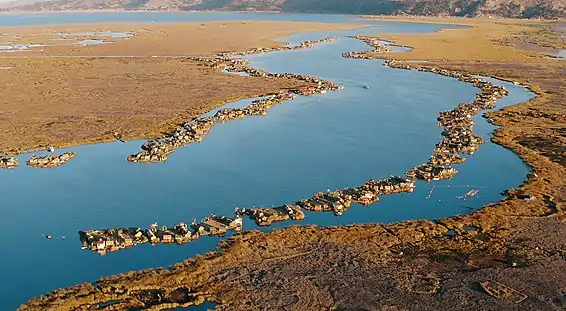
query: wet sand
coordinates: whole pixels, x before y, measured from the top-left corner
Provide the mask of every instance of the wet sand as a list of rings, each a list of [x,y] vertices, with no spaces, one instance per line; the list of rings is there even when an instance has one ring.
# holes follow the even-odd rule
[[[406,59],[430,59],[425,65],[508,79],[528,86],[539,95],[534,100],[488,114],[494,123],[503,127],[495,131],[494,141],[514,151],[533,168],[533,172],[519,189],[512,189],[501,203],[491,204],[474,213],[435,221],[410,221],[385,225],[357,225],[325,228],[309,227],[292,227],[268,233],[248,232],[235,236],[223,244],[223,251],[189,259],[171,268],[127,273],[101,279],[95,284],[82,284],[31,300],[22,310],[69,309],[80,305],[87,310],[98,308],[97,302],[120,300],[122,304],[114,305],[115,310],[124,310],[130,307],[150,307],[156,310],[167,309],[169,303],[198,304],[205,300],[217,302],[222,310],[279,310],[291,308],[295,310],[403,310],[407,309],[436,310],[440,309],[461,310],[471,309],[556,310],[566,308],[566,289],[563,283],[563,276],[566,269],[566,185],[565,140],[566,114],[564,109],[566,66],[563,62],[541,59],[539,55],[527,56],[530,52],[507,46],[497,46],[503,41],[491,40],[492,48],[481,37],[482,27],[475,30],[456,30],[435,35],[414,35],[390,38],[398,44],[412,43],[413,51],[406,54]],[[503,283],[503,292],[495,297],[480,284],[486,281]],[[494,40],[516,35],[527,42],[531,38],[518,36],[510,25],[508,33],[493,34]],[[473,37],[467,48],[445,49]],[[518,53],[516,58],[508,58],[510,52]],[[541,28],[531,28],[531,32],[536,34]]]
[[[114,140],[112,133],[119,132],[125,140],[159,137],[176,127],[179,122],[192,118],[232,100],[262,95],[284,89],[310,85],[300,80],[235,76],[200,66],[195,62],[180,58],[150,57],[154,56],[211,55],[219,52],[243,50],[260,46],[273,47],[283,44],[272,40],[295,32],[346,29],[359,26],[311,23],[247,21],[203,23],[147,24],[118,23],[89,25],[59,25],[20,27],[2,27],[0,40],[22,44],[60,42],[52,40],[57,32],[72,33],[94,31],[133,32],[135,36],[128,38],[101,38],[116,43],[86,46],[65,45],[40,47],[36,51],[16,53],[0,53],[0,70],[0,82],[4,86],[0,91],[0,150],[9,153],[18,153],[50,145],[59,147]],[[150,56],[145,58],[126,59],[95,57],[104,56]],[[80,57],[78,58],[31,58],[39,56],[62,56]],[[76,41],[89,36],[77,36]],[[3,56],[24,58],[1,58]]]

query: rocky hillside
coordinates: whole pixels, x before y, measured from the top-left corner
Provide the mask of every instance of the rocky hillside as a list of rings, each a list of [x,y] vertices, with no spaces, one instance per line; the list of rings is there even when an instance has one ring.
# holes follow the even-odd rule
[[[267,10],[294,12],[315,12],[365,14],[385,14],[436,15],[463,16],[496,16],[520,18],[566,18],[566,0],[350,0],[346,1],[342,0],[52,0],[45,2],[16,6],[16,8],[24,10],[72,10],[105,9],[148,10],[244,10],[248,11]]]

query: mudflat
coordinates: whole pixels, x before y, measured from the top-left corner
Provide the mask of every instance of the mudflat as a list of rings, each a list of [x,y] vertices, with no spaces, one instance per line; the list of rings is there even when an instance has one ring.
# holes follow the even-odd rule
[[[186,260],[170,268],[127,273],[101,279],[95,284],[81,284],[30,300],[21,310],[98,309],[100,303],[114,301],[113,310],[126,310],[133,307],[144,307],[156,310],[211,301],[218,303],[221,310],[405,310],[409,309],[430,310],[558,310],[566,308],[566,289],[563,278],[566,267],[566,164],[564,160],[566,153],[566,112],[564,108],[566,67],[564,62],[544,58],[544,52],[528,50],[513,42],[545,42],[549,45],[561,45],[560,37],[545,24],[527,23],[517,26],[515,21],[498,20],[495,27],[492,21],[474,21],[471,29],[452,30],[429,35],[379,36],[412,47],[413,51],[402,55],[404,59],[428,60],[425,66],[457,70],[461,72],[487,75],[509,80],[528,86],[539,95],[533,100],[486,115],[499,127],[492,140],[512,150],[533,169],[519,189],[510,189],[502,202],[489,205],[474,213],[433,221],[423,220],[381,225],[355,225],[344,227],[292,227],[268,233],[248,232],[235,236],[222,244],[222,251]],[[483,36],[491,26],[499,30]],[[458,45],[468,42],[465,49]],[[383,57],[398,57],[386,53]]]
[[[87,25],[59,25],[1,28],[2,36],[0,40],[19,45],[32,44],[48,45],[29,49],[32,51],[3,53],[0,58],[0,83],[4,86],[0,91],[0,150],[10,153],[18,153],[51,145],[58,147],[113,140],[112,134],[118,132],[126,139],[159,137],[182,122],[230,101],[246,97],[251,97],[309,84],[296,80],[237,76],[200,66],[196,62],[177,56],[196,55],[213,55],[220,52],[243,50],[256,47],[274,47],[284,44],[273,39],[296,32],[347,29],[361,26],[311,23],[244,21],[226,22],[158,24],[140,24],[122,23]],[[132,33],[128,38],[118,38],[109,35],[91,36],[90,32]],[[108,41],[113,43],[81,46],[72,43],[91,39]],[[61,37],[58,33],[79,35]],[[139,58],[121,57],[123,56],[146,56]],[[98,56],[120,56],[115,58]]]

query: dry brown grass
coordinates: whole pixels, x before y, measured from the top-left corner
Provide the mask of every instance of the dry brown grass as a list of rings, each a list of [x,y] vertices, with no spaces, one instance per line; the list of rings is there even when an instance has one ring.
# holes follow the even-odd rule
[[[24,149],[49,144],[59,146],[65,146],[112,139],[112,132],[120,132],[128,139],[144,137],[156,137],[178,123],[203,113],[231,99],[255,96],[303,84],[289,79],[265,79],[224,74],[197,65],[193,62],[175,59],[88,59],[56,60],[52,59],[28,60],[23,59],[2,63],[13,67],[0,77],[0,83],[4,86],[0,91],[0,150]]]
[[[225,51],[240,51],[254,47],[272,47],[285,44],[274,40],[297,32],[304,32],[359,28],[361,25],[330,24],[301,22],[241,21],[228,21],[224,22],[146,24],[140,23],[117,23],[54,25],[11,27],[1,27],[0,32],[5,35],[0,39],[21,43],[56,44],[52,46],[44,47],[37,49],[42,51],[35,52],[15,53],[20,56],[33,55],[92,55],[96,56],[105,55],[143,55],[147,56],[158,55],[208,55]],[[80,33],[93,32],[100,32],[110,31],[117,32],[132,32],[136,35],[128,39],[102,38],[115,43],[100,45],[94,45],[83,47],[70,45],[64,41],[52,41],[56,33]],[[77,39],[90,38],[78,36]],[[14,39],[14,35],[22,39]]]
[[[149,58],[141,59],[87,58],[74,59],[52,59],[42,58],[0,59],[0,67],[13,67],[7,70],[0,70],[0,150],[17,153],[47,145],[66,146],[112,140],[111,133],[117,131],[123,133],[127,139],[157,137],[177,124],[221,105],[227,101],[274,92],[284,88],[303,86],[303,82],[286,79],[256,78],[225,74],[198,66],[192,62],[180,59]],[[119,39],[113,44],[83,47],[61,46],[48,47],[42,52],[9,53],[10,56],[65,55],[87,56],[92,55],[166,55],[209,54],[230,50],[240,50],[260,46],[274,46],[282,44],[271,39],[299,31],[328,30],[351,26],[306,23],[247,22],[225,22],[227,23],[142,25],[135,24],[68,25],[33,27],[6,27],[1,29],[6,39],[21,35],[20,43],[38,43],[49,42],[53,34],[59,32],[114,31],[130,31],[148,29],[129,40]]]
[[[539,49],[540,45],[533,44],[532,49],[522,49],[528,46],[526,41],[521,39],[529,38],[529,42],[546,42],[547,46],[551,42],[559,42],[554,35],[554,40],[549,40],[548,35],[550,30],[547,23],[538,23],[530,21],[509,19],[495,19],[439,18],[386,18],[385,20],[394,20],[410,22],[420,22],[467,25],[471,27],[464,29],[443,29],[435,33],[422,34],[418,36],[407,34],[398,34],[374,35],[380,38],[414,48],[409,53],[391,53],[385,57],[406,60],[423,60],[496,61],[520,62],[537,60],[546,61],[544,57],[553,49]],[[522,45],[517,48],[514,44]]]

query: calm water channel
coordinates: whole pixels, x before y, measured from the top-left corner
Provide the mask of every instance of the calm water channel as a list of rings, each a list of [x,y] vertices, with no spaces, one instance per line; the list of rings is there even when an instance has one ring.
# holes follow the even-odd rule
[[[478,90],[457,80],[432,74],[386,68],[381,62],[341,58],[341,52],[367,50],[363,43],[343,36],[367,33],[418,33],[435,31],[439,25],[400,23],[379,23],[380,27],[349,31],[301,34],[282,39],[294,43],[308,39],[339,36],[339,40],[302,51],[278,52],[248,57],[254,66],[273,72],[288,72],[312,75],[331,80],[346,87],[343,91],[308,97],[302,97],[275,107],[264,117],[251,117],[218,125],[204,141],[176,150],[166,163],[152,165],[128,163],[125,157],[140,150],[141,141],[80,146],[68,149],[79,153],[75,159],[56,169],[32,169],[24,165],[14,170],[0,171],[3,223],[0,238],[3,256],[0,277],[8,282],[0,293],[0,310],[12,310],[31,297],[59,288],[121,272],[168,265],[214,248],[219,239],[204,238],[184,246],[164,245],[157,246],[143,245],[101,257],[93,252],[81,250],[77,230],[129,226],[145,227],[156,221],[165,225],[207,216],[211,213],[231,215],[235,207],[267,206],[300,200],[326,189],[360,185],[367,179],[399,174],[427,160],[435,145],[441,138],[436,122],[439,111],[451,109],[461,102],[471,101]],[[431,185],[419,181],[416,191],[409,195],[384,196],[380,202],[369,207],[353,206],[341,217],[325,214],[308,214],[305,221],[278,225],[303,224],[334,225],[370,222],[388,222],[422,218],[432,219],[465,213],[486,203],[500,200],[500,191],[519,185],[527,173],[527,167],[511,152],[488,142],[462,165],[456,167],[461,171],[453,180],[436,182],[437,188],[430,200],[425,200]],[[302,20],[344,22],[350,17],[338,15],[206,13],[188,14],[152,13],[75,14],[2,15],[0,25],[116,21],[159,21],[241,19]],[[507,83],[497,82],[509,88],[511,94],[497,103],[499,107],[529,100],[533,95],[523,88]],[[476,132],[487,139],[494,128],[477,116]],[[466,201],[455,199],[469,190],[465,185],[473,185],[481,191],[478,196]],[[41,234],[67,237],[59,240],[46,240]],[[252,100],[244,100],[227,106],[245,105]],[[246,228],[256,228],[251,221],[245,221]]]

